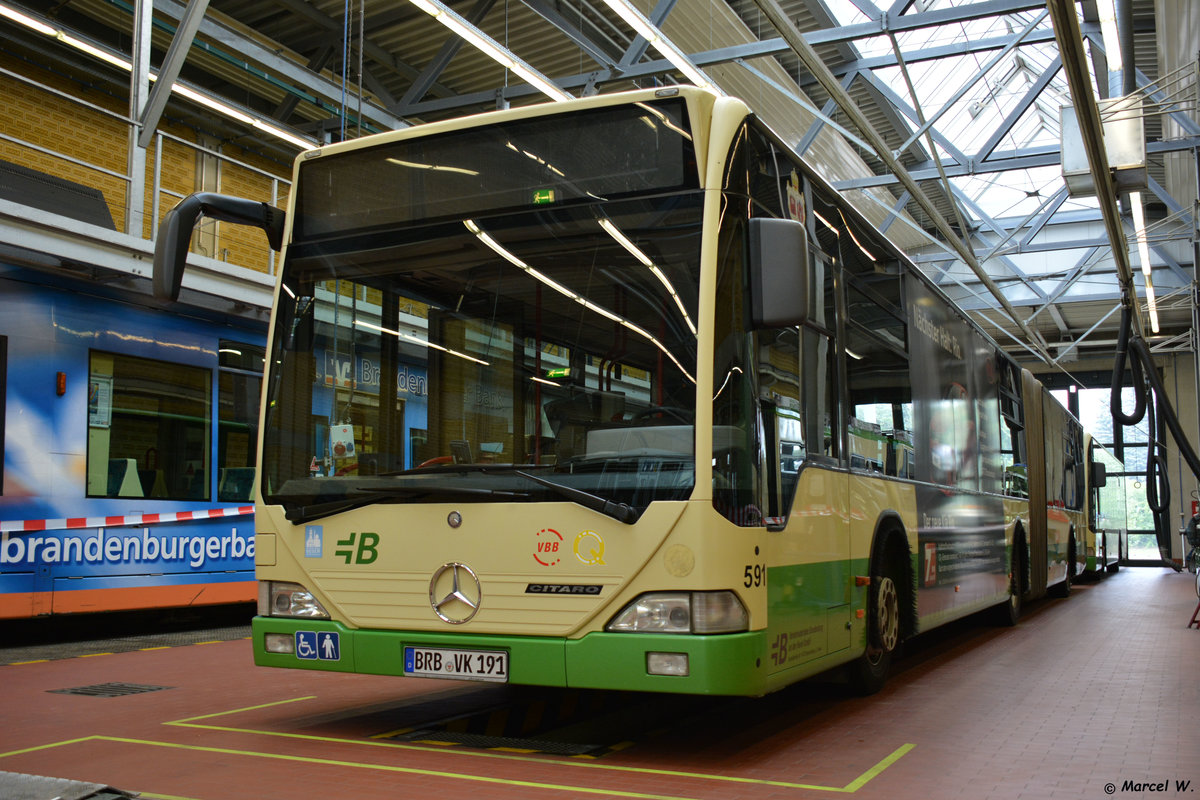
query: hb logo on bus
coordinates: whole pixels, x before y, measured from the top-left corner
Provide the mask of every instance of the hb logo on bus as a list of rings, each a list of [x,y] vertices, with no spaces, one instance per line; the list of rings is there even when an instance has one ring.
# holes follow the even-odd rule
[[[335,555],[344,559],[345,563],[364,564],[370,564],[375,562],[378,555],[376,546],[380,538],[377,533],[369,532],[356,533],[352,531],[348,538],[336,541],[339,549],[335,550]]]

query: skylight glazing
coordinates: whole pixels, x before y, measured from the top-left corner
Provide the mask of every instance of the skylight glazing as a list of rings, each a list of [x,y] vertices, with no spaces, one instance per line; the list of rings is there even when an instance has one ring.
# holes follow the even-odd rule
[[[967,159],[1012,158],[1019,166],[1021,157],[1061,147],[1060,107],[1071,103],[1066,78],[1057,67],[1057,49],[1049,16],[1040,9],[892,34],[903,56],[924,119],[933,121],[934,145],[943,165],[961,164]],[[963,209],[976,223],[981,221],[978,211],[993,220],[1020,219],[1036,214],[1064,186],[1058,165],[1043,167],[1022,166],[1010,170],[951,178],[952,185],[975,206]],[[876,69],[874,74],[907,104],[901,110],[914,132],[920,127],[903,70],[896,66]],[[827,0],[828,9],[839,24],[848,25],[872,21],[862,8],[870,9],[870,4],[848,0]],[[888,35],[857,40],[851,45],[862,58],[893,57],[896,52]],[[912,14],[966,5],[952,0],[930,0],[915,4]],[[1095,209],[1095,201],[1068,199],[1058,210]],[[928,157],[928,138],[922,135],[916,145]],[[1000,54],[1005,46],[1024,33],[1022,43]],[[1042,78],[1052,67],[1057,72],[1047,83]],[[956,55],[944,53],[955,48],[972,51]],[[989,41],[996,46],[983,49],[978,46]]]

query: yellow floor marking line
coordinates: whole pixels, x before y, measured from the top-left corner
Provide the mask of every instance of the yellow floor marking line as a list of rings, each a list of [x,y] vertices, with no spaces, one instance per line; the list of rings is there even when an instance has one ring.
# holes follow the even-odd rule
[[[316,696],[303,696],[260,704],[186,718],[182,720],[164,723],[173,726],[184,726],[195,721],[236,714],[247,711],[258,710],[308,700],[316,699]],[[206,726],[193,726],[197,728]]]
[[[94,736],[87,736],[69,740],[44,744],[7,752],[0,754],[0,758],[4,758],[12,756],[31,753],[53,748],[95,740],[100,737]]]
[[[101,735],[95,735],[4,754],[0,754],[0,758],[10,755],[55,747],[92,741],[111,742],[233,756],[240,756],[290,762],[298,762],[309,766],[318,765],[359,769],[468,781],[530,789],[541,789],[637,800],[693,800],[682,796],[625,791],[609,788],[602,788],[502,778],[401,766],[321,758],[311,756],[274,753]]]
[[[350,745],[463,755],[479,759],[488,758],[637,774],[643,774],[718,782],[734,783],[836,793],[855,793],[914,748],[915,744],[907,743],[896,749],[845,786],[839,787],[714,774],[600,763],[591,761],[553,759],[525,756],[493,749],[486,751],[463,749],[368,739],[356,739],[203,724],[196,724],[196,720],[208,719],[315,698],[307,696],[215,713],[164,723],[164,725],[319,742],[331,742]]]
[[[374,739],[388,739],[395,738],[412,732],[417,729],[409,725],[408,727],[371,735],[369,738]]]
[[[896,750],[861,775],[845,787],[843,791],[850,793],[856,792],[914,748],[915,744],[907,743]]]

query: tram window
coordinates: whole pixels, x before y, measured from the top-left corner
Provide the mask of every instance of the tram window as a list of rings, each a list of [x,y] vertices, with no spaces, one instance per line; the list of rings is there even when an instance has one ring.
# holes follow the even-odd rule
[[[211,376],[207,370],[157,360],[93,351],[90,356],[88,407],[87,495],[94,497],[139,497],[176,500],[207,500],[210,476]]]
[[[5,410],[5,399],[7,395],[7,336],[0,336],[0,452],[4,452],[4,439],[6,415]],[[3,458],[0,458],[0,495],[4,490],[4,473]]]
[[[222,339],[219,343],[218,355],[220,368],[242,370],[262,374],[265,364],[265,347],[236,341]]]
[[[253,499],[256,451],[258,410],[261,378],[223,371],[219,374],[218,481],[218,500],[228,502],[247,501]]]
[[[256,471],[256,448],[262,371],[265,360],[265,347],[222,339],[219,348],[218,402],[218,445],[217,450],[218,502],[245,502],[253,500]]]

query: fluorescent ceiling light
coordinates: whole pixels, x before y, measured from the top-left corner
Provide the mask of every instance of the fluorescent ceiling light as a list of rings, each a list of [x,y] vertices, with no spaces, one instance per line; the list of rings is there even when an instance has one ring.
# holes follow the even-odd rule
[[[682,374],[695,384],[695,378],[689,374],[670,349],[653,335],[631,321],[599,305],[576,293],[532,267],[498,243],[476,223],[471,219],[467,219],[462,221],[466,228],[490,249],[540,282],[588,309],[622,326],[647,340],[661,351],[678,367]]]
[[[361,320],[356,320],[354,325],[389,334],[419,346],[430,348],[485,366],[490,366],[490,363],[469,355],[403,332],[394,330]]]
[[[562,101],[574,99],[572,95],[560,89],[540,73],[520,61],[514,63],[511,68],[514,73],[546,95],[557,101]]]
[[[635,103],[635,105],[657,118],[663,126],[679,134],[688,141],[693,141],[692,137],[690,133],[674,124],[662,111],[647,104],[643,103]],[[654,125],[651,121],[647,120],[647,124]]]
[[[248,125],[254,126],[255,119],[215,99],[177,83],[172,88],[174,92],[182,96],[219,113]]]
[[[414,6],[428,14],[444,26],[505,68],[511,71],[555,101],[562,101],[574,99],[572,95],[560,89],[547,78],[511,51],[501,45],[474,25],[438,0],[409,0]]]
[[[254,119],[252,124],[254,128],[265,132],[275,137],[293,144],[301,149],[310,149],[315,146],[315,142],[296,136],[260,119]]]
[[[315,142],[301,138],[269,123],[246,114],[205,93],[186,86],[176,81],[171,87],[173,92],[231,119],[253,127],[306,150],[315,146]],[[125,71],[132,71],[131,62],[109,51],[91,44],[70,34],[0,3],[0,15],[39,33],[55,39],[77,50]],[[155,81],[158,75],[151,73],[148,80]]]
[[[646,267],[654,267],[653,261],[631,241],[627,238],[611,220],[605,218],[599,220],[599,225],[628,252]]]
[[[864,255],[873,263],[877,263],[877,259],[873,255],[855,236],[851,227],[845,217],[839,209],[839,213],[850,237],[853,242]]]
[[[840,237],[840,231],[832,224],[827,220],[818,212],[814,208],[813,212],[814,216],[829,230],[836,235]]]
[[[56,39],[74,48],[112,65],[125,70],[131,70],[130,62],[72,36],[60,30],[53,34]]]
[[[656,27],[638,10],[624,0],[605,0],[606,4],[667,60],[681,72],[690,82],[698,87],[717,90],[716,86]]]
[[[672,283],[656,264],[630,240],[622,232],[609,218],[598,219],[600,226],[616,241],[637,260],[651,271],[663,286],[674,301],[684,320],[693,335],[697,335],[698,332]]]
[[[1152,269],[1145,227],[1144,211],[1140,192],[1131,192],[1129,195],[1138,251],[1145,287],[1152,332],[1156,334],[1160,331],[1156,305],[1156,300],[1152,280]]]
[[[1113,0],[1096,0],[1096,4],[1109,71],[1118,72],[1123,71],[1123,60],[1116,20],[1116,15]]]
[[[408,168],[418,169],[439,172],[449,172],[462,174],[470,176],[478,176],[480,173],[478,171],[466,168],[406,161],[394,158],[384,159],[389,163]]]
[[[0,5],[0,15],[8,18],[15,22],[31,29],[46,36],[54,37],[57,33],[56,29],[22,13],[5,5]]]

